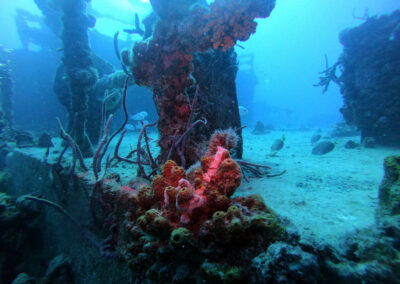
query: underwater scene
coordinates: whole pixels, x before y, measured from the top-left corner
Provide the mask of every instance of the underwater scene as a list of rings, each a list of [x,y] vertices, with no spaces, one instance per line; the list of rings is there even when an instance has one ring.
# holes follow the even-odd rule
[[[400,0],[4,0],[0,1],[0,284],[217,283],[400,283]]]

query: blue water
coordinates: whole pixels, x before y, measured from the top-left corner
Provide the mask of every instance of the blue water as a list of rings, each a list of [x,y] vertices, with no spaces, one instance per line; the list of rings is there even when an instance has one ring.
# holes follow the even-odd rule
[[[338,35],[341,30],[359,25],[363,21],[353,18],[353,9],[356,15],[362,16],[366,7],[370,15],[388,14],[400,6],[398,0],[358,0],[348,1],[344,0],[334,1],[304,0],[279,0],[269,19],[259,19],[257,31],[248,41],[239,43],[244,49],[237,47],[239,70],[247,70],[248,65],[240,62],[242,57],[248,55],[254,56],[253,72],[259,82],[255,87],[253,100],[246,100],[245,94],[239,94],[240,104],[252,109],[251,118],[244,118],[245,124],[253,125],[256,119],[287,128],[331,126],[342,119],[338,109],[343,103],[337,86],[332,85],[326,94],[321,95],[321,89],[312,87],[318,80],[318,73],[325,68],[324,54],[327,54],[330,63],[335,63],[343,48],[338,40]],[[152,10],[148,1],[131,1],[125,0],[113,1],[104,0],[102,1],[92,1],[91,5],[98,13],[95,31],[112,37],[115,32],[133,24],[134,19],[133,13],[137,12],[143,17]],[[57,114],[51,110],[62,111],[51,92],[51,87],[41,83],[43,90],[38,90],[35,96],[18,90],[15,96],[16,122],[34,127],[40,124],[44,116],[51,117],[50,122]],[[7,47],[19,49],[21,45],[15,23],[16,9],[23,8],[35,15],[42,14],[33,1],[27,0],[5,1],[0,1],[0,43]],[[114,56],[112,47],[101,44],[91,44],[94,51],[118,67],[118,62]],[[237,83],[242,93],[246,88],[246,81],[240,81],[240,71]],[[30,101],[34,108],[21,107],[20,102]],[[30,49],[35,50],[41,49],[36,45],[30,45]],[[126,35],[121,34],[121,39],[130,38]],[[133,35],[129,40],[139,39]],[[270,110],[267,116],[265,109]]]

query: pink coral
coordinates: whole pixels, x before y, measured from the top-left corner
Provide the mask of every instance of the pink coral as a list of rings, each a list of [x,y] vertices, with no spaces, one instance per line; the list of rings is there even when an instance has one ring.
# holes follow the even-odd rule
[[[229,197],[240,184],[241,178],[241,172],[239,166],[230,157],[228,150],[222,147],[218,147],[217,151],[214,155],[203,158],[201,167],[193,168],[191,174],[187,173],[173,161],[167,161],[162,168],[162,174],[155,177],[151,186],[152,192],[147,186],[140,189],[138,198],[139,206],[147,210],[151,204],[160,203],[161,215],[168,220],[171,227],[185,226],[190,228],[194,231],[198,231],[201,224],[206,220],[216,211],[226,208],[230,205],[230,201]]]
[[[228,156],[229,156],[229,152],[224,148],[220,146],[217,146],[217,151],[214,156],[213,159],[212,163],[209,166],[207,170],[203,175],[203,180],[208,183],[215,174],[220,166],[221,163],[223,159],[224,158]]]

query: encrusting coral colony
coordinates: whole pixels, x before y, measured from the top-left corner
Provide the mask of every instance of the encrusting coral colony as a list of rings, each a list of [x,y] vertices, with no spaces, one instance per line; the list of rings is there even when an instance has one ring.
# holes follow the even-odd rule
[[[225,144],[215,147],[217,141],[221,141],[219,135],[214,135],[207,153],[199,162],[186,171],[171,160],[167,161],[161,169],[161,174],[156,176],[151,185],[146,185],[136,188],[118,184],[115,179],[104,179],[103,198],[111,205],[109,219],[114,220],[112,226],[113,238],[123,257],[129,264],[138,282],[145,279],[161,283],[179,279],[206,280],[212,283],[238,283],[248,277],[246,268],[254,257],[263,251],[272,243],[283,238],[285,230],[272,210],[267,207],[261,197],[257,195],[231,198],[241,181],[241,171],[239,166],[230,156]],[[186,267],[186,272],[180,271]]]

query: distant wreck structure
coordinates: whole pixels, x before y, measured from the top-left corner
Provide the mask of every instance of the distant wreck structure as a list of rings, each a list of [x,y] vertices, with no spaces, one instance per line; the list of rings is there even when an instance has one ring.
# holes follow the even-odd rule
[[[10,72],[9,56],[10,50],[0,46],[0,144],[4,140],[11,138],[12,134],[13,119],[12,104],[13,89],[13,85]]]
[[[52,22],[57,22],[59,16],[62,29],[61,34],[56,33],[62,41],[63,56],[55,75],[53,85],[53,89],[60,103],[66,108],[68,115],[67,131],[79,147],[86,158],[94,155],[92,144],[96,144],[100,136],[105,116],[114,113],[120,106],[122,93],[119,89],[123,87],[127,76],[123,71],[115,71],[114,67],[92,51],[89,42],[89,31],[96,25],[96,18],[87,12],[88,0],[60,0],[52,2],[52,9],[43,4],[38,6],[45,16],[48,11],[52,11]]]
[[[340,110],[348,124],[357,126],[361,132],[362,140],[368,137],[375,139],[379,144],[400,144],[400,23],[400,10],[396,10],[392,14],[379,17],[365,17],[365,22],[357,27],[342,31],[340,35],[340,41],[343,46],[343,51],[337,63],[325,70],[318,85],[324,87],[325,92],[332,81],[340,85],[344,103]],[[337,67],[341,70],[341,75],[336,75]]]
[[[89,89],[94,86],[97,80],[97,75],[90,56],[91,52],[89,45],[87,30],[95,26],[95,17],[85,14],[86,1],[80,0],[62,1],[63,18],[62,16],[63,27],[62,36],[64,55],[62,60],[64,64],[66,73],[69,83],[71,94],[71,103],[69,127],[73,128],[74,131],[73,136],[76,142],[80,147],[85,157],[93,155],[91,144],[86,132],[87,110],[88,109]]]

